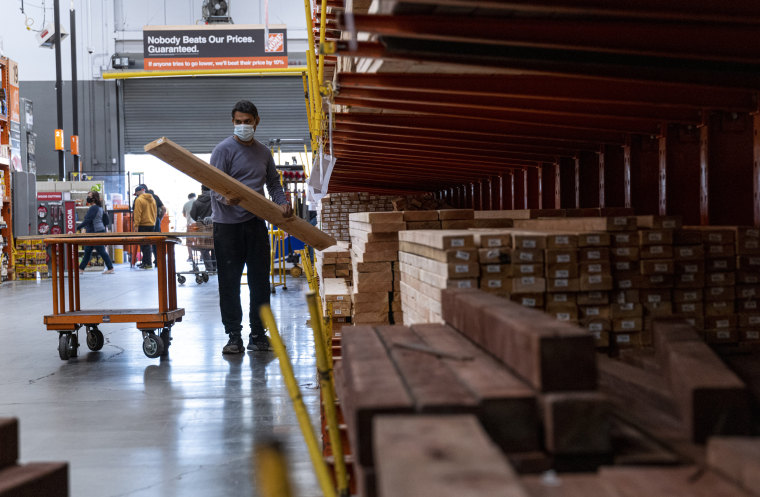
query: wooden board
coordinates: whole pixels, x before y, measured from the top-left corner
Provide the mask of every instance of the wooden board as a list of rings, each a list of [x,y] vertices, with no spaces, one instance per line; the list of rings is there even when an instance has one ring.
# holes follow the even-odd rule
[[[442,250],[449,249],[454,249],[471,248],[475,247],[473,233],[466,230],[449,231],[433,230],[416,230],[414,231],[408,231],[399,233],[399,241],[408,242],[433,248]]]
[[[378,414],[397,413],[411,413],[413,409],[413,402],[375,329],[369,326],[343,327],[341,340],[342,350],[341,368],[342,376],[336,379],[336,385],[342,386],[343,391],[339,392],[353,450],[353,455],[360,464],[373,466],[372,435],[372,418]]]
[[[607,482],[602,480],[595,474],[562,474],[561,477],[549,479],[537,476],[524,476],[520,479],[532,497],[620,497],[620,495],[614,487]]]
[[[456,262],[463,261],[465,262],[478,261],[478,254],[477,249],[473,248],[461,249],[438,249],[424,245],[402,241],[399,244],[399,251],[417,255],[442,262]]]
[[[702,468],[694,466],[667,468],[633,467],[604,467],[600,469],[599,476],[615,488],[621,497],[713,497],[749,497],[750,494],[743,491],[737,486],[711,471],[703,472]]]
[[[707,463],[712,469],[726,477],[747,491],[756,495],[760,495],[760,438],[754,437],[712,437],[708,440],[707,449]]]
[[[374,425],[377,462],[378,495],[384,497],[452,497],[475,496],[529,497],[506,459],[484,432],[474,416],[408,416],[378,417]]]
[[[413,326],[412,330],[432,349],[457,357],[472,357],[471,361],[444,357],[442,360],[475,397],[480,405],[479,419],[493,440],[506,452],[537,450],[539,446],[537,421],[538,417],[534,392],[529,386],[510,372],[500,363],[451,327],[437,324],[423,324]]]
[[[471,262],[461,261],[450,263],[441,262],[405,252],[398,252],[398,259],[399,261],[419,268],[429,272],[438,274],[448,279],[453,279],[474,278],[479,276],[479,265],[477,261]]]
[[[412,222],[439,221],[438,211],[432,210],[427,211],[403,211],[403,221]]]
[[[486,299],[485,293],[467,292],[449,289],[443,292],[444,318],[447,323],[478,323],[479,329],[467,324],[460,331],[514,370],[518,375],[539,391],[593,390],[596,386],[596,367],[593,336],[580,328],[567,324],[558,322],[545,314],[502,299],[487,307],[476,303],[472,299]],[[456,294],[447,300],[446,295],[451,292]]]
[[[474,211],[471,209],[446,209],[444,210],[438,210],[438,219],[442,221],[447,220],[474,220]]]
[[[627,231],[636,229],[636,218],[629,216],[620,216],[618,217],[576,217],[557,219],[541,219],[515,220],[515,227],[527,229],[550,230],[571,231],[578,232],[601,231]]]
[[[349,213],[349,221],[357,221],[363,223],[377,224],[386,223],[400,223],[404,221],[403,213],[399,212],[358,212],[354,213]]]
[[[605,454],[611,452],[612,448],[610,434],[610,405],[605,395],[596,392],[565,392],[543,395],[540,400],[544,424],[544,440],[546,449],[551,453],[560,455]]]
[[[164,136],[144,146],[144,151],[157,157],[173,167],[183,172],[228,199],[240,199],[239,205],[243,208],[264,219],[319,250],[323,250],[337,243],[335,239],[313,226],[305,220],[295,216],[288,218],[283,217],[281,207],[242,183],[202,160]]]

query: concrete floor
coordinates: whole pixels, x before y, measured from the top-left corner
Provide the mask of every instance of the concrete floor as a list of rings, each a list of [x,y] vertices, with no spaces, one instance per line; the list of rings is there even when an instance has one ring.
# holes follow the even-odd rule
[[[52,311],[51,282],[7,282],[0,285],[0,328],[5,345],[0,348],[0,415],[20,418],[20,462],[68,460],[70,467],[70,495],[78,497],[217,496],[256,496],[252,449],[256,442],[274,436],[282,441],[289,456],[290,474],[297,497],[320,496],[306,448],[277,361],[271,353],[250,352],[239,356],[222,356],[221,350],[226,341],[219,317],[216,276],[201,286],[192,279],[178,288],[178,305],[186,309],[184,320],[173,328],[173,341],[168,358],[148,359],[142,351],[142,337],[133,324],[102,324],[106,344],[100,352],[90,352],[80,331],[79,357],[65,362],[58,357],[56,332],[44,329],[43,315]],[[306,326],[308,311],[304,297],[308,287],[304,278],[288,280],[288,291],[277,290],[271,305],[290,356],[312,424],[319,424],[319,394],[311,329]],[[116,265],[116,274],[85,273],[82,277],[82,309],[156,307],[156,271],[131,269],[126,265]],[[177,248],[177,261],[184,261],[187,254],[184,247]],[[242,286],[243,306],[247,310],[247,287]],[[190,265],[182,262],[177,270]]]

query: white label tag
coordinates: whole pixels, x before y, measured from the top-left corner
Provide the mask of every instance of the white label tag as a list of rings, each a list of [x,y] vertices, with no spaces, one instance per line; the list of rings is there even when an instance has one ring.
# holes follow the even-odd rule
[[[601,340],[601,332],[603,331],[603,327],[601,323],[589,323],[588,328],[591,332],[592,330],[593,335],[596,340]]]
[[[553,294],[553,301],[559,303],[566,303],[568,300],[568,296],[565,294]]]
[[[456,258],[469,261],[470,259],[470,252],[458,251],[456,253]]]
[[[502,286],[502,280],[497,279],[495,280],[488,280],[488,287],[491,288],[501,288]]]
[[[465,273],[469,271],[469,266],[467,265],[456,265],[455,268],[455,272],[458,273]]]
[[[452,247],[464,247],[465,243],[464,239],[455,238],[450,240],[450,243]]]
[[[496,273],[500,273],[501,271],[501,266],[499,265],[487,265],[486,268],[486,272],[491,274]]]
[[[533,261],[534,257],[533,253],[521,252],[520,255],[519,259],[523,261]]]
[[[624,217],[615,217],[613,220],[613,224],[616,226],[623,226],[627,225],[628,221],[628,219]]]
[[[753,309],[757,309],[757,302],[755,301],[746,301],[748,302],[744,302],[744,306],[745,310]]]
[[[600,314],[600,309],[597,307],[588,307],[590,308],[586,308],[585,312],[587,316],[599,316]]]
[[[648,302],[651,303],[659,303],[663,300],[662,299],[661,295],[655,294],[651,294],[649,295],[648,296]]]
[[[750,261],[750,265],[760,265],[760,257],[752,257],[748,260]]]
[[[593,273],[597,273],[602,271],[602,267],[601,264],[592,264],[588,265],[588,272]]]
[[[720,331],[716,333],[717,338],[722,339],[729,339],[730,337],[730,332],[722,331]]]
[[[497,258],[500,256],[500,251],[498,250],[489,250],[487,253],[487,257],[490,259]]]
[[[722,242],[722,234],[718,233],[710,233],[708,236],[709,241],[714,242]]]
[[[694,254],[694,250],[690,248],[682,248],[679,253],[681,257],[692,257]]]
[[[662,241],[662,233],[656,232],[650,232],[648,237],[649,241],[655,241],[659,242]]]
[[[683,294],[685,300],[696,300],[698,299],[698,295],[697,292],[687,292]]]
[[[600,237],[596,235],[589,235],[591,236],[587,236],[586,241],[590,244],[599,244],[601,241]]]
[[[745,248],[754,249],[758,248],[759,245],[757,240],[749,240],[745,242]]]
[[[344,296],[337,296],[336,299],[338,301],[342,301],[344,300]]]
[[[617,248],[616,250],[616,254],[620,256],[626,256],[630,255],[631,252],[629,248],[625,247],[621,247],[623,248]]]
[[[462,280],[457,283],[458,288],[471,288],[472,286],[472,284],[471,280]]]
[[[749,229],[745,231],[745,236],[750,237],[756,238],[760,237],[760,230],[754,229]]]
[[[684,282],[695,282],[695,274],[685,274],[681,275],[681,281]]]
[[[560,263],[570,263],[571,259],[571,258],[570,254],[561,254],[557,255],[557,262]]]
[[[589,276],[588,280],[590,284],[598,284],[602,283],[603,278],[602,275],[591,275],[593,276]]]
[[[745,278],[744,278],[746,283],[756,283],[760,282],[760,277],[754,276],[745,276]]]
[[[502,244],[500,239],[490,238],[489,238],[487,242],[487,246],[490,247],[500,247]]]
[[[636,322],[632,320],[625,320],[621,322],[621,325],[622,329],[627,330],[631,330],[635,328],[636,326]]]
[[[662,254],[664,251],[664,247],[662,246],[651,246],[650,249],[650,253],[655,254]]]
[[[532,265],[520,265],[520,272],[523,274],[530,274],[534,272],[534,266]]]
[[[522,304],[523,306],[534,307],[536,306],[536,299],[532,298],[523,298],[522,300]]]
[[[687,312],[695,312],[696,310],[696,304],[688,303],[684,303],[686,304],[682,304],[682,311]]]
[[[626,234],[617,234],[615,238],[617,243],[629,243],[630,239],[630,235]]]
[[[535,284],[535,277],[531,277],[533,276],[529,277],[522,277],[521,279],[521,283],[524,285],[531,285]]]
[[[727,307],[727,304],[728,303],[720,301],[722,302],[713,302],[712,304],[713,308],[719,309],[723,309]]]
[[[715,287],[711,288],[711,294],[714,296],[722,295],[725,291],[726,290],[722,287]]]
[[[756,331],[747,331],[745,334],[746,338],[751,340],[755,340],[760,339],[760,332]]]
[[[684,266],[684,271],[687,273],[697,273],[699,269],[699,266],[690,264],[691,265],[688,265]]]
[[[753,325],[755,325],[760,324],[760,316],[750,316],[749,319],[749,323]]]
[[[632,288],[633,284],[632,280],[621,280],[618,284],[619,287],[623,289],[627,289]]]
[[[650,282],[653,283],[663,283],[664,281],[664,276],[660,275],[655,275],[650,277]]]
[[[569,286],[569,281],[566,279],[555,279],[554,284],[555,287],[560,288],[565,288]]]
[[[719,320],[717,321],[716,322],[716,327],[719,328],[725,328],[729,327],[729,323],[730,324],[729,320]]]
[[[726,269],[728,266],[728,261],[724,260],[717,260],[713,262],[713,267],[717,269]]]
[[[619,343],[630,343],[631,340],[630,335],[624,334],[618,334],[620,335],[616,335],[616,341]]]
[[[534,240],[523,240],[523,245],[522,243],[523,248],[532,249],[536,247],[536,241]]]
[[[636,304],[628,302],[630,303],[622,303],[618,305],[620,305],[620,309],[624,311],[630,311],[634,310],[635,307],[633,306]]]
[[[721,245],[714,245],[710,246],[710,253],[713,254],[719,254],[723,253],[723,246]]]
[[[657,264],[655,264],[654,268],[655,272],[667,272],[668,270],[668,266],[667,264],[659,263]]]
[[[630,270],[630,262],[624,261],[626,262],[617,262],[616,265],[616,269],[619,271],[625,271]]]
[[[751,297],[756,295],[756,290],[753,288],[743,288],[741,292],[741,296],[745,298]]]
[[[569,270],[556,270],[555,273],[555,278],[569,278]]]
[[[696,326],[696,319],[694,318],[688,318],[684,320],[688,323],[688,324],[692,326]]]
[[[721,282],[725,281],[725,274],[723,273],[713,273],[711,276],[711,281],[714,282]]]
[[[604,294],[603,296],[602,292],[596,291],[594,292],[590,292],[588,293],[588,297],[595,300],[603,298]]]
[[[557,319],[561,321],[569,321],[571,317],[569,313],[558,313],[556,316]]]
[[[601,257],[601,252],[599,251],[589,251],[587,256],[589,260],[599,260]]]
[[[569,237],[567,236],[556,236],[555,239],[555,244],[560,245],[565,245],[569,244]]]
[[[668,229],[675,229],[677,224],[675,220],[664,220],[662,223],[663,228]]]

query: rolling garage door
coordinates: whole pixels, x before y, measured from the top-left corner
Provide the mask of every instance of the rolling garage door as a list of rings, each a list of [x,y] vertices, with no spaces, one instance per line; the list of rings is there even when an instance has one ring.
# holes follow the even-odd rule
[[[271,139],[283,139],[282,151],[303,151],[303,143],[308,143],[308,129],[302,80],[300,76],[176,78],[124,79],[122,88],[126,153],[143,153],[144,145],[159,137],[166,136],[194,153],[210,153],[215,145],[224,138],[232,134],[231,110],[237,100],[250,99],[257,107],[262,121],[256,132],[256,139],[267,145]]]

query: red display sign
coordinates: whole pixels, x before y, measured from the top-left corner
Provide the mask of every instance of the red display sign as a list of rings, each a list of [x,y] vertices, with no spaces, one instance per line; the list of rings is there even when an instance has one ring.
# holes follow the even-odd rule
[[[37,201],[62,201],[62,192],[37,192]]]
[[[64,219],[65,233],[70,234],[75,233],[76,221],[76,215],[75,213],[76,205],[74,201],[65,201],[64,204]]]

